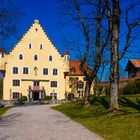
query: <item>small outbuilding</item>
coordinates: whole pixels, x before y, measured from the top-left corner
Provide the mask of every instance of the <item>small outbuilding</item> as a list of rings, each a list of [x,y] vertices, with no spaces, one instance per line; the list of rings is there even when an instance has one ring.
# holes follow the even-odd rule
[[[127,64],[125,70],[126,71],[128,71],[128,78],[139,77],[140,77],[140,59],[130,59]]]

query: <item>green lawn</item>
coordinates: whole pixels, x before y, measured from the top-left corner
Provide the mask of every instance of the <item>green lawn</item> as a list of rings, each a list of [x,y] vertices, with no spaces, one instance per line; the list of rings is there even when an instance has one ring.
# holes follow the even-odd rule
[[[94,102],[91,106],[86,109],[84,109],[82,103],[67,103],[53,108],[65,114],[71,118],[72,119],[80,123],[92,131],[96,132],[96,133],[104,138],[104,139],[109,140],[140,140],[140,95],[136,95],[132,96],[121,96],[119,99],[120,106],[120,110],[114,113],[110,113],[105,109],[107,105],[108,101],[107,99],[103,100],[103,102]]]
[[[8,109],[8,108],[3,107],[1,108],[0,109],[0,116],[4,114]]]

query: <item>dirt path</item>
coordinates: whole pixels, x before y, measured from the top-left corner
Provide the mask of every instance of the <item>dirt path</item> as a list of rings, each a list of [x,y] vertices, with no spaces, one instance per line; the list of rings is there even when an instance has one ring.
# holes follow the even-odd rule
[[[74,122],[62,114],[52,109],[50,105],[35,105],[31,106],[26,106],[11,108],[0,120],[0,140],[102,140],[97,135],[92,133],[88,130],[79,124]]]

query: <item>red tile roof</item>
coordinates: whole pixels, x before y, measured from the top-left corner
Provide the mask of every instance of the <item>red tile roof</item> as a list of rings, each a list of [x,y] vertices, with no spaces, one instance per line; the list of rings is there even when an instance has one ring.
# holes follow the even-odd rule
[[[4,48],[0,48],[0,52],[5,52],[5,49]]]
[[[130,59],[130,61],[134,66],[136,68],[140,68],[140,59]]]
[[[79,60],[70,60],[69,62],[70,68],[69,72],[70,71],[68,75],[78,75],[79,77],[79,75],[83,76],[83,73],[80,69],[81,61]],[[85,69],[89,71],[90,71],[90,68],[86,65],[85,64]]]
[[[130,59],[127,64],[125,69],[127,72],[129,68],[132,64],[135,68],[140,68],[140,59]],[[131,65],[130,66],[130,64],[131,64]]]
[[[69,51],[67,49],[65,52],[65,55],[70,55]]]

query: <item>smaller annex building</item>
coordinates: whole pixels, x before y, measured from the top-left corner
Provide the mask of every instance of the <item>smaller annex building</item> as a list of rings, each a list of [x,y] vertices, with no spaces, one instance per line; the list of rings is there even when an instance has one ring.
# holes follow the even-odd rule
[[[127,64],[125,70],[126,71],[128,71],[128,78],[135,78],[140,77],[140,59],[130,59]]]
[[[2,48],[0,51],[0,71],[3,76],[3,100],[14,100],[19,98],[22,96],[27,96],[28,100],[39,100],[43,99],[45,95],[47,95],[59,100],[68,98],[69,99],[74,97],[78,97],[83,95],[85,83],[85,79],[80,69],[80,61],[74,60],[70,60],[70,55],[68,51],[65,52],[64,56],[61,55],[53,44],[48,37],[40,24],[38,20],[35,20],[29,29],[19,41],[8,55]],[[78,81],[79,82],[83,83],[82,89],[78,90],[77,85]]]

